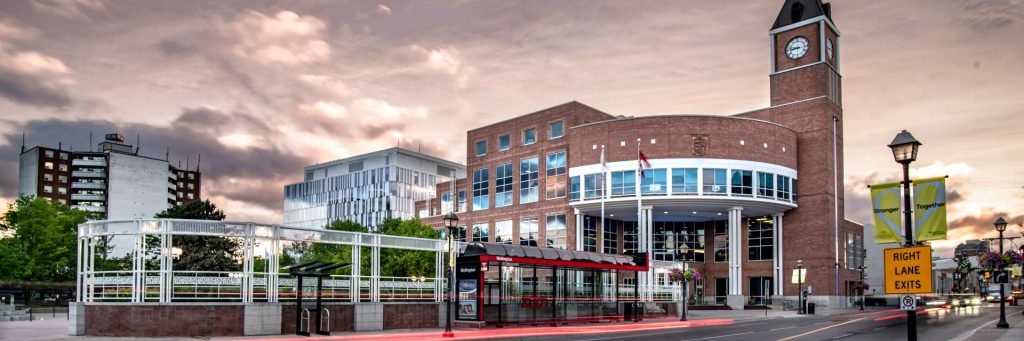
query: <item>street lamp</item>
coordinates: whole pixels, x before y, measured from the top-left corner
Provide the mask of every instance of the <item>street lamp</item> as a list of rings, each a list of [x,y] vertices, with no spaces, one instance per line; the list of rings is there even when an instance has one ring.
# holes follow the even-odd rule
[[[866,269],[866,267],[862,265],[862,266],[858,267],[860,278],[859,284],[860,286],[859,291],[860,289],[860,294],[861,298],[860,303],[860,310],[864,310],[865,303],[864,292],[864,273]]]
[[[903,166],[903,190],[904,226],[905,246],[914,246],[912,223],[910,191],[909,166],[917,157],[918,150],[922,143],[918,141],[906,130],[902,130],[887,147],[891,148],[895,161]],[[908,341],[913,341],[917,340],[916,333],[916,311],[907,310],[908,331],[907,331]]]
[[[1000,282],[1000,318],[996,325],[997,328],[1010,328],[1005,317],[1005,303],[1006,299],[1005,292],[1005,284]],[[1004,252],[1003,247],[1003,233],[1007,226],[1007,222],[1000,216],[994,223],[995,228],[999,233],[999,255],[1002,256]],[[1001,272],[1006,266],[1001,261],[999,269]]]
[[[454,300],[454,284],[455,280],[453,259],[455,250],[454,241],[454,232],[458,225],[459,217],[453,212],[449,212],[443,219],[445,227],[447,228],[447,238],[449,254],[449,291],[446,318],[446,328],[441,337],[455,337],[451,327],[452,304]]]
[[[688,288],[688,282],[684,277],[681,282],[682,302],[682,309],[680,321],[687,321]],[[686,272],[686,258],[689,248],[689,246],[684,242],[682,242],[678,249],[680,253],[680,257],[677,257],[677,260],[682,259],[682,266],[680,270]]]
[[[803,291],[802,292],[803,270],[803,264],[802,260],[797,260],[796,269],[797,269],[798,287],[798,314],[804,314]]]

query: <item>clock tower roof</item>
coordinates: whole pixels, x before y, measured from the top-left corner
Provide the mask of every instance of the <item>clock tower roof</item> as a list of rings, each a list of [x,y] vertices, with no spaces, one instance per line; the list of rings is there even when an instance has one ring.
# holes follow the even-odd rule
[[[782,7],[772,27],[772,30],[789,25],[808,19],[824,15],[831,21],[831,7],[829,3],[824,3],[820,0],[787,0]]]

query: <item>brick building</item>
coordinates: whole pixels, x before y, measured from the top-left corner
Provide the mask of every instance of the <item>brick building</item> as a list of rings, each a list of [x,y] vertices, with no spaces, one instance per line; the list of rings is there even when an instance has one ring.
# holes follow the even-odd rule
[[[808,270],[803,288],[811,288],[812,301],[831,307],[844,305],[844,296],[856,296],[857,268],[863,264],[863,226],[845,219],[843,191],[843,127],[839,32],[832,20],[830,6],[818,0],[786,0],[770,32],[770,107],[732,115],[714,116],[685,115],[632,117],[614,116],[574,101],[468,131],[467,135],[467,178],[456,181],[457,202],[452,203],[451,184],[437,184],[437,198],[416,203],[422,220],[441,229],[440,216],[455,208],[464,226],[459,237],[469,241],[513,243],[608,253],[649,252],[654,270],[638,278],[640,286],[666,284],[668,271],[682,261],[700,270],[704,278],[696,283],[696,299],[708,304],[727,304],[735,308],[766,303],[769,296],[797,296],[797,284],[789,281],[799,259]],[[642,177],[638,174],[638,148],[651,164]],[[638,282],[631,278],[619,278],[620,285]]]
[[[201,188],[201,173],[198,168],[190,169],[172,166],[167,160],[142,156],[129,144],[125,144],[122,134],[108,134],[95,150],[81,151],[66,150],[59,144],[57,149],[40,146],[22,149],[19,159],[19,196],[34,196],[57,201],[75,208],[95,213],[95,219],[125,219],[150,218],[171,206],[183,204],[200,198]]]

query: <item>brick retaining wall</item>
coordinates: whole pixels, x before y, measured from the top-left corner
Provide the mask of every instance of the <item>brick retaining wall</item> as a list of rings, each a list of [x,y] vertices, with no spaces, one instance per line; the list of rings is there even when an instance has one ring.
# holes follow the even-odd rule
[[[85,334],[92,336],[243,336],[244,306],[240,305],[125,305],[85,305]]]

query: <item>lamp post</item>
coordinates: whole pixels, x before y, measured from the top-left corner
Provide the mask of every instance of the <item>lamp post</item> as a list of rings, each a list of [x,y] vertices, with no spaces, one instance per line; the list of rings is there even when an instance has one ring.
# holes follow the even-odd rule
[[[688,288],[688,282],[684,275],[684,277],[681,282],[681,291],[682,309],[680,321],[687,321]],[[682,267],[679,269],[685,273],[687,269],[686,262],[686,258],[689,248],[687,244],[684,242],[680,245],[679,250],[682,261]],[[677,260],[681,258],[678,256]]]
[[[860,277],[859,284],[860,288],[859,289],[861,298],[860,301],[860,310],[864,310],[865,303],[864,292],[864,273],[866,269],[866,267],[862,265],[862,266],[858,267],[858,269]]]
[[[1000,304],[1000,318],[996,325],[997,328],[1010,328],[1005,317],[1005,303],[1006,299],[1005,292],[1005,284],[1000,282],[1000,298],[999,296]],[[994,223],[995,228],[999,233],[999,255],[1001,258],[1004,252],[1003,247],[1003,233],[1006,229],[1007,223],[1001,216]],[[1005,265],[1001,261],[1000,264],[999,270],[1005,269]]]
[[[891,148],[895,161],[903,166],[903,183],[904,231],[905,240],[904,245],[909,247],[914,245],[912,223],[912,216],[910,192],[909,165],[916,160],[918,151],[922,143],[917,140],[906,130],[902,130],[887,147]],[[916,341],[916,311],[907,311],[908,330],[907,331],[908,341]]]
[[[454,289],[455,275],[453,258],[456,251],[454,243],[454,232],[458,225],[459,217],[452,212],[449,212],[443,219],[445,226],[447,229],[447,239],[449,255],[449,262],[448,266],[449,270],[449,279],[448,283],[449,291],[446,315],[446,325],[445,330],[442,335],[442,337],[455,337],[451,327],[452,304],[454,301]]]
[[[804,314],[804,309],[802,285],[803,277],[803,264],[802,260],[797,260],[796,269],[797,269],[798,287],[798,314]]]

